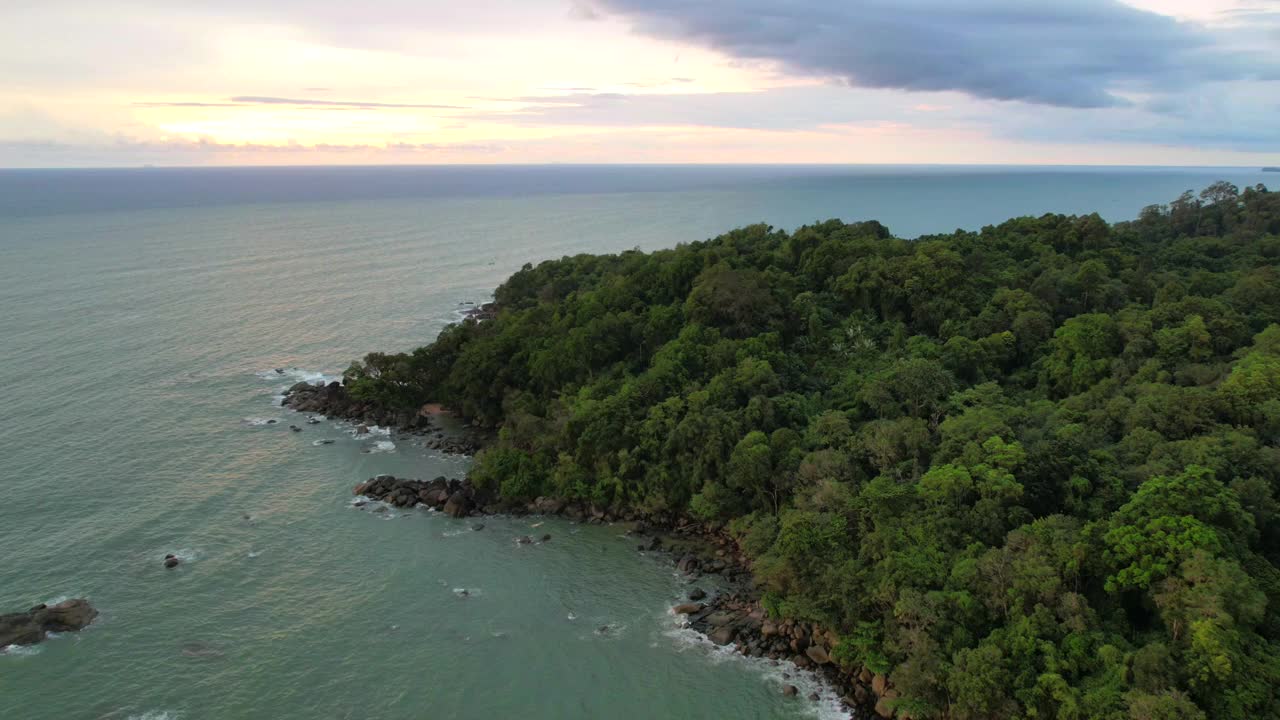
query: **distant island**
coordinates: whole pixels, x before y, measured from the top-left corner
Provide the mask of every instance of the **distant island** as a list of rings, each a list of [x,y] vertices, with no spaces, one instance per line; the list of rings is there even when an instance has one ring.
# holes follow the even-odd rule
[[[828,221],[786,232],[758,224],[663,251],[575,256],[523,267],[498,288],[488,317],[448,326],[433,343],[407,353],[370,355],[351,366],[335,393],[382,417],[417,417],[424,404],[439,403],[495,435],[478,455],[468,483],[493,507],[586,508],[591,518],[636,517],[652,525],[726,533],[754,580],[742,619],[707,620],[716,641],[833,669],[851,699],[884,717],[972,718],[1238,719],[1280,716],[1280,193],[1219,183],[1114,225],[1092,215],[1021,217],[977,231],[899,240],[881,223]],[[383,480],[379,493],[419,493],[441,504],[457,487]]]
[[[1269,167],[1263,167],[1262,170],[1264,172],[1280,172],[1280,167],[1267,166]]]

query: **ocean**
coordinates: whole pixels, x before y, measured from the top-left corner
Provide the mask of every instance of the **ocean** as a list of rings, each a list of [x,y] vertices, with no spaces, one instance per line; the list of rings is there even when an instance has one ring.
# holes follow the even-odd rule
[[[535,167],[305,168],[0,171],[0,377],[4,377],[0,463],[0,612],[14,612],[60,597],[88,597],[102,614],[87,630],[0,654],[0,718],[19,720],[176,719],[787,718],[840,716],[833,695],[788,668],[734,656],[681,629],[668,609],[690,589],[663,558],[639,553],[620,527],[575,525],[555,518],[488,518],[479,532],[468,522],[418,510],[377,513],[352,505],[351,486],[375,474],[462,477],[469,463],[388,433],[359,437],[340,423],[307,424],[279,406],[280,392],[292,382],[337,377],[350,361],[372,350],[400,350],[426,343],[522,264],[569,254],[669,247],[759,221],[786,228],[832,217],[881,220],[903,238],[980,227],[1013,216],[1097,211],[1110,220],[1132,219],[1141,208],[1224,178],[1244,187],[1268,180],[1258,168],[708,167],[541,166]],[[514,542],[537,522],[554,540],[525,547]],[[800,685],[802,699],[782,697],[784,681]],[[160,564],[169,552],[184,560],[174,571]]]

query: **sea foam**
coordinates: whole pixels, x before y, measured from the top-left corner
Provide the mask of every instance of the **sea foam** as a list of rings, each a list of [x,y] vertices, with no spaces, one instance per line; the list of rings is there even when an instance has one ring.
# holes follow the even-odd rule
[[[291,385],[297,382],[307,382],[312,384],[327,383],[340,380],[340,376],[329,375],[321,372],[292,367],[280,368],[281,372],[274,369],[263,370],[255,373],[257,377],[266,380],[289,380]]]
[[[0,657],[6,657],[23,658],[35,656],[41,652],[41,647],[37,645],[11,645],[0,648]]]
[[[806,698],[813,693],[818,693],[820,700],[808,702],[804,710],[805,715],[823,720],[848,720],[850,713],[840,700],[837,691],[815,673],[802,669],[787,661],[777,661],[760,657],[749,657],[737,651],[733,645],[718,646],[703,634],[687,626],[681,616],[675,616],[667,611],[668,629],[662,633],[674,646],[678,652],[697,652],[714,665],[728,662],[740,664],[769,683],[777,686],[780,692],[783,685],[789,684],[797,687],[799,698]]]

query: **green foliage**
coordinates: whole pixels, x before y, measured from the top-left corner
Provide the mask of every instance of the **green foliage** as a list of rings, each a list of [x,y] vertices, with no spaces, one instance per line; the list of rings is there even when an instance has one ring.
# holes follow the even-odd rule
[[[897,689],[896,707],[914,718],[1054,718],[1061,720],[1240,720],[1280,715],[1280,194],[1221,183],[1144,211],[1136,222],[1109,225],[1096,215],[1025,217],[975,231],[901,241],[877,223],[824,222],[785,234],[760,225],[655,253],[571,257],[527,266],[496,290],[497,319],[450,326],[433,343],[408,354],[370,354],[344,377],[356,397],[399,411],[441,401],[481,425],[500,428],[498,443],[478,456],[470,478],[507,501],[524,502],[541,495],[727,523],[760,580],[769,614],[819,621],[841,635],[833,657],[845,668],[886,674]]]

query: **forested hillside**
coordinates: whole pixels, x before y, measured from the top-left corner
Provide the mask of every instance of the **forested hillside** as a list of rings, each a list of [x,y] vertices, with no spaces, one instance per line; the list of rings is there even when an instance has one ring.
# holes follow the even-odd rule
[[[898,691],[898,711],[912,718],[1023,718],[1167,720],[1280,719],[1280,193],[1220,184],[1112,226],[1097,216],[1021,218],[973,232],[901,240],[878,223],[829,221],[787,233],[757,225],[660,252],[574,257],[524,267],[496,291],[497,318],[451,326],[432,344],[401,355],[372,354],[346,374],[352,394],[395,407],[440,402],[481,423],[501,428],[498,442],[479,455],[471,480],[513,502],[544,495],[726,522],[751,558],[770,612],[837,628],[839,662],[887,674]]]

